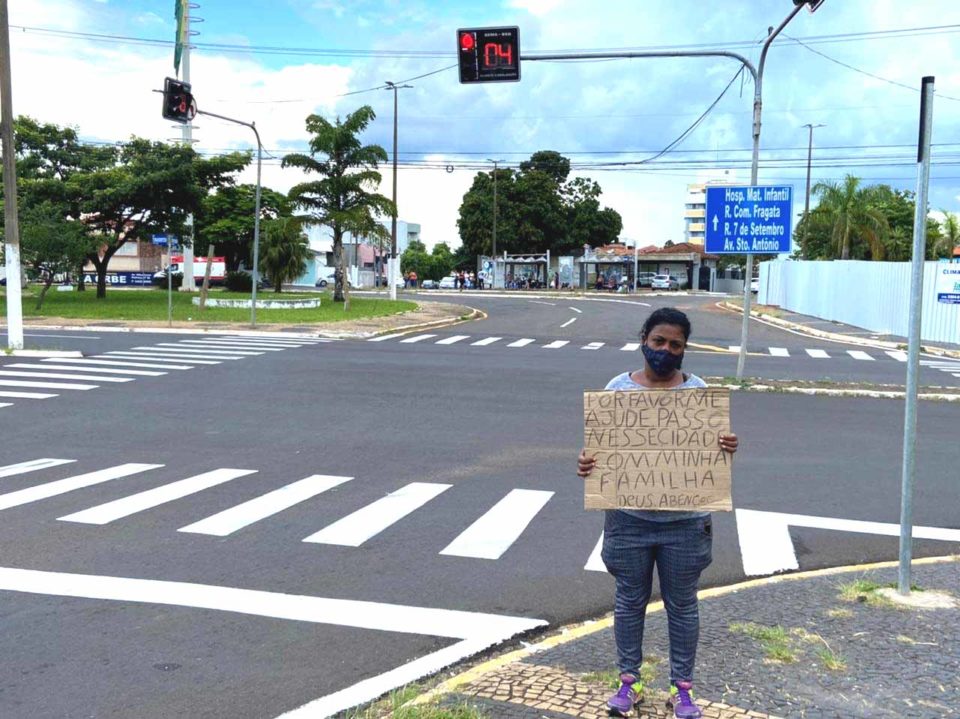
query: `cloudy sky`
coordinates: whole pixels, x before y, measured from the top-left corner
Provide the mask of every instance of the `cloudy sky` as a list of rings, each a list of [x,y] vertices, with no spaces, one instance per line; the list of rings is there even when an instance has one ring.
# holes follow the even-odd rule
[[[718,97],[740,68],[733,59],[691,58],[571,62],[525,61],[520,83],[459,84],[456,63],[456,28],[517,25],[524,57],[553,52],[718,48],[735,50],[757,63],[762,40],[793,8],[791,0],[603,0],[490,0],[484,3],[451,0],[199,0],[190,76],[199,108],[257,123],[266,149],[275,157],[306,147],[305,117],[312,112],[332,118],[369,103],[378,115],[363,140],[392,149],[392,93],[376,87],[425,75],[400,92],[398,201],[401,219],[421,224],[424,241],[460,244],[455,225],[460,201],[476,173],[491,157],[510,167],[541,148],[560,151],[604,188],[603,201],[624,217],[623,237],[645,244],[682,241],[686,184],[721,174],[745,184],[749,179],[752,82],[738,78],[696,129],[671,152],[651,163],[627,166],[656,154],[686,131]],[[772,46],[765,69],[760,184],[795,184],[801,199],[806,170],[807,123],[826,125],[815,130],[813,182],[839,180],[846,174],[914,190],[920,79],[936,76],[931,207],[960,212],[960,3],[953,0],[826,0],[814,15],[803,9]],[[179,138],[179,130],[161,118],[159,89],[165,76],[173,75],[174,0],[10,0],[14,113],[77,128],[84,140],[110,143],[134,135],[163,140]],[[250,130],[201,117],[193,135],[202,153],[252,147]],[[303,178],[267,156],[263,184],[283,192]],[[391,193],[390,167],[384,166],[383,194]],[[253,167],[242,179],[254,181]]]

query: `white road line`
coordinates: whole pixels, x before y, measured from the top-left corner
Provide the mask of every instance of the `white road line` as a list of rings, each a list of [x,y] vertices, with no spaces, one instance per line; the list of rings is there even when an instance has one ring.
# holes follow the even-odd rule
[[[0,397],[7,398],[38,399],[45,399],[60,396],[57,394],[26,392],[20,392],[0,391]]]
[[[57,359],[45,359],[40,361],[45,362],[49,362],[66,363],[83,366],[84,365],[103,366],[134,367],[160,369],[167,370],[188,370],[194,367],[187,365],[156,364],[144,363],[134,361],[116,360],[101,360],[85,358],[79,359],[55,358]]]
[[[229,336],[210,336],[201,338],[208,341],[222,342],[241,343],[253,346],[261,346],[259,345],[293,347],[310,346],[323,343],[325,340],[295,339],[253,338]]]
[[[175,346],[188,347],[196,349],[202,349],[206,348],[214,350],[218,349],[223,350],[248,348],[252,345],[244,344],[238,344],[222,342],[215,342],[203,340],[183,340]],[[284,351],[287,347],[256,345],[257,349],[266,352],[277,352]]]
[[[641,343],[626,343],[621,349],[621,351],[636,351],[641,347]]]
[[[240,477],[255,473],[257,470],[221,468],[164,485],[58,518],[58,520],[90,524],[101,525],[190,495]]]
[[[728,351],[735,353],[739,353],[740,349],[740,345],[732,345],[728,346]]]
[[[960,378],[960,373],[952,373],[951,372],[952,376]]]
[[[21,363],[6,365],[6,367],[15,368],[44,369],[53,369],[73,371],[95,371],[99,373],[142,376],[161,376],[167,374],[166,372],[157,372],[141,370],[120,369],[106,368],[95,368],[79,366],[63,365],[52,365]]]
[[[561,328],[564,328],[570,325],[576,321],[578,319],[575,317],[570,319],[566,322],[561,325]]]
[[[372,342],[380,342],[389,340],[404,336],[406,333],[397,333],[384,335],[368,339],[367,341]]]
[[[476,342],[471,343],[471,346],[485,346],[490,345],[499,341],[503,338],[501,337],[488,337],[483,339]]]
[[[556,306],[557,303],[546,302],[535,300],[529,300],[530,303],[543,305],[552,306]]]
[[[112,351],[107,353],[94,356],[98,358],[108,358],[112,357],[125,358],[149,358],[156,362],[184,362],[188,361],[193,364],[212,365],[216,365],[222,362],[218,360],[204,360],[183,356],[179,357],[175,356],[159,356],[154,353],[126,351]],[[191,367],[181,367],[188,370]]]
[[[547,349],[558,349],[567,345],[570,341],[554,341],[552,342],[542,346],[542,348]]]
[[[14,406],[14,404],[12,403],[0,403],[0,408],[5,407]]]
[[[230,508],[199,521],[178,529],[179,532],[194,533],[223,537],[231,534],[255,522],[259,521],[353,479],[349,477],[322,475],[313,475]]]
[[[91,381],[111,383],[124,383],[133,381],[133,378],[123,377],[113,377],[86,375],[71,374],[54,372],[34,372],[13,370],[13,371],[2,369],[0,372],[0,376],[52,379],[64,379],[84,381]],[[74,369],[74,372],[81,372],[90,370]]]
[[[415,343],[429,339],[438,336],[434,334],[423,334],[421,335],[417,335],[401,340],[401,343]]]
[[[768,347],[770,356],[786,357],[790,356],[789,352],[787,348],[779,347]]]
[[[469,338],[471,336],[465,335],[454,335],[456,336],[447,337],[437,341],[435,344],[440,345],[451,345],[461,341]]]
[[[537,340],[530,338],[523,338],[506,345],[509,347],[523,347],[529,345]]]
[[[0,510],[11,508],[115,479],[121,478],[164,466],[157,464],[129,463],[46,483],[0,495]]]
[[[414,482],[331,524],[319,531],[305,538],[305,542],[357,547],[425,504],[452,486],[448,484]]]
[[[539,620],[474,612],[428,608],[357,600],[338,599],[183,582],[55,572],[0,567],[0,590],[46,595],[143,603],[227,611],[248,615],[394,632],[461,639],[468,638],[477,639],[488,633],[500,633],[499,641],[504,630],[523,631],[546,624]]]
[[[582,310],[572,306],[567,308],[579,314],[582,314]]]
[[[861,350],[847,350],[847,353],[852,357],[857,360],[862,360],[873,361],[874,359],[871,355]]]
[[[49,382],[39,382],[12,380],[0,380],[0,386],[17,387],[29,387],[41,389],[64,389],[85,391],[95,389],[99,386],[97,385],[73,384]]]
[[[172,348],[176,350],[186,350],[192,352],[201,352],[206,354],[221,355],[219,354],[241,356],[258,356],[264,354],[265,350],[259,350],[235,349],[231,347],[211,346],[203,345],[199,347],[188,344],[185,342],[174,343],[158,343],[150,349]]]
[[[602,531],[599,539],[594,548],[584,567],[584,571],[592,571],[605,572],[607,571],[601,557],[604,535]]]
[[[49,468],[75,462],[77,460],[68,459],[43,458],[0,467],[0,477],[6,477]]]
[[[829,358],[828,354],[825,350],[819,349],[805,349],[806,353],[813,358]]]
[[[602,342],[592,342],[585,345],[580,348],[586,350],[597,350],[605,344]]]
[[[555,492],[519,489],[514,489],[465,530],[440,552],[441,555],[489,559],[498,560],[519,537],[536,515],[551,498]]]
[[[156,346],[140,346],[131,348],[135,351],[148,351],[156,353],[161,353],[165,355],[189,355],[203,357],[208,357],[212,359],[222,359],[235,360],[242,359],[249,355],[258,355],[263,353],[257,352],[257,353],[210,350],[173,345],[169,347]]]
[[[902,362],[907,362],[907,353],[899,350],[886,350],[885,353],[886,354],[893,359]]]

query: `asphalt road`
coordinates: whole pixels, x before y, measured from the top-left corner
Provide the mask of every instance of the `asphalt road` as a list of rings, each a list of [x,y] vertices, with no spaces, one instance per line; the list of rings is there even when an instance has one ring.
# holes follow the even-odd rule
[[[66,332],[33,341],[100,355],[128,365],[85,365],[84,375],[110,366],[166,374],[121,376],[132,382],[87,381],[93,390],[50,390],[48,399],[0,398],[3,443],[0,447],[0,610],[5,628],[0,643],[0,714],[4,717],[274,717],[326,696],[326,707],[346,706],[366,692],[365,679],[382,691],[432,658],[468,654],[539,619],[557,625],[610,611],[613,583],[604,573],[585,569],[599,538],[603,515],[582,510],[582,487],[572,468],[582,438],[581,393],[640,363],[639,352],[627,349],[648,309],[615,303],[544,304],[483,299],[490,319],[435,332],[436,337],[298,344],[195,344],[209,339],[181,335]],[[891,523],[898,522],[902,401],[734,393],[731,417],[743,443],[736,462],[735,504],[738,508]],[[916,525],[957,529],[956,435],[960,406],[923,402],[919,414]],[[786,347],[790,356],[750,357],[749,374],[903,379],[903,364],[874,350],[872,360],[856,360],[841,347],[758,326],[750,347]],[[895,537],[794,527],[791,534],[801,569],[896,558]],[[523,501],[530,518],[496,558],[478,558],[449,548],[496,504]],[[717,514],[714,560],[703,583],[724,584],[745,577],[733,514]],[[739,342],[739,319],[688,298],[673,299],[690,310],[695,341],[724,347]],[[733,374],[735,355],[692,352],[684,367],[703,375]],[[97,483],[73,479],[127,463],[163,465]],[[960,550],[955,542],[918,540],[917,556]],[[30,471],[2,470],[40,457],[76,461]],[[222,536],[195,530],[213,516],[235,528]],[[952,374],[926,368],[925,383],[957,383]],[[7,356],[0,371],[40,372],[9,365],[39,363]],[[813,358],[804,350],[826,348],[829,358]],[[219,514],[242,504],[243,517]],[[175,364],[193,369],[137,369]],[[570,344],[547,350],[542,345],[565,340]],[[466,335],[450,345],[436,341]]]

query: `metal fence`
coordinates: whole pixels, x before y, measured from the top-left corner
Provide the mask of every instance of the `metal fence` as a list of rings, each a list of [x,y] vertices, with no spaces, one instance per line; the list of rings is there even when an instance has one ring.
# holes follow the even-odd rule
[[[778,306],[791,311],[857,326],[878,333],[906,337],[908,333],[910,283],[910,262],[835,261],[798,261],[776,260],[760,264],[758,303]],[[938,262],[925,262],[924,273],[921,339],[928,342],[960,343],[960,305],[938,302],[934,286]]]

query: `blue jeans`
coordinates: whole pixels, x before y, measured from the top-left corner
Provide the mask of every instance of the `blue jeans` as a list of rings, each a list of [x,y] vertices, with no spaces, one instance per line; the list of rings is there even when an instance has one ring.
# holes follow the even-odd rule
[[[646,608],[651,594],[654,564],[657,568],[662,598],[667,613],[670,651],[670,681],[692,681],[699,633],[699,616],[697,594],[700,574],[712,562],[712,521],[709,517],[663,522],[648,521],[614,510],[606,511],[602,558],[607,569],[616,581],[614,628],[620,673],[634,673],[638,678],[642,659],[642,643]]]

